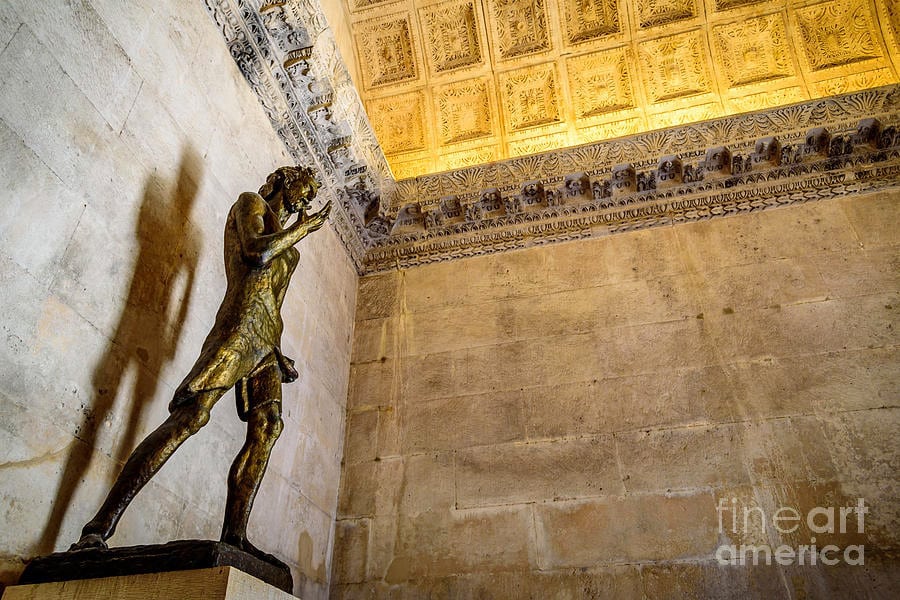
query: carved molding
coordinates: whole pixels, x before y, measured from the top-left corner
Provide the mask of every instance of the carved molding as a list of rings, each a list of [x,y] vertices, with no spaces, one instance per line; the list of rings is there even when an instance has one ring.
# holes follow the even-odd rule
[[[502,151],[495,140],[479,147],[466,145],[493,130],[496,117],[484,93],[492,80],[483,76],[437,85],[428,97],[418,90],[382,99],[384,106],[370,106],[377,128],[390,121],[412,163],[427,134],[429,103],[453,125],[435,135],[449,145],[446,160],[460,169],[403,180],[394,180],[316,0],[273,1],[258,7],[247,0],[204,0],[233,57],[287,149],[298,163],[312,166],[322,175],[321,195],[335,202],[331,221],[359,272],[364,273],[656,225],[706,218],[900,185],[900,85],[889,86],[564,149],[569,132],[560,128],[559,74],[556,65],[538,64],[506,71],[499,84],[514,117],[506,126],[523,134],[507,142],[509,152],[523,156],[497,161]],[[641,116],[627,116],[627,94],[620,91],[586,95],[580,105],[581,118],[610,111],[626,115],[618,121],[591,125],[609,136],[643,129]],[[663,103],[672,95],[702,91],[704,70],[690,72],[657,94]],[[604,77],[602,54],[585,53],[571,60],[597,61],[595,79],[569,76],[569,83],[589,87]],[[653,39],[637,45],[654,66],[665,60],[666,49]],[[766,68],[748,69],[749,78],[779,70],[778,56],[761,59]],[[772,33],[779,26],[761,16],[755,31]],[[690,54],[694,33],[688,31],[682,45]],[[612,73],[622,80],[621,53]],[[787,86],[782,99],[796,98]],[[478,109],[464,112],[465,103]]]
[[[364,222],[344,189],[358,185],[387,194],[393,189],[394,183],[390,170],[337,48],[335,40],[317,0],[284,0],[260,3],[243,0],[204,0],[208,11],[221,32],[232,57],[259,100],[275,131],[297,163],[314,167],[320,175],[322,186],[320,197],[333,200],[331,222],[357,268],[361,273],[368,239]]]

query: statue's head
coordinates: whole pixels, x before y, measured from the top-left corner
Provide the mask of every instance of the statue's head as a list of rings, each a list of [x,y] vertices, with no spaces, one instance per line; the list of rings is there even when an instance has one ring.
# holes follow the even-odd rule
[[[274,197],[278,192],[282,192],[282,202],[286,212],[295,213],[308,209],[319,188],[319,184],[314,175],[313,170],[309,167],[297,167],[287,166],[279,168],[268,176],[266,182],[259,190],[259,194],[268,201]]]

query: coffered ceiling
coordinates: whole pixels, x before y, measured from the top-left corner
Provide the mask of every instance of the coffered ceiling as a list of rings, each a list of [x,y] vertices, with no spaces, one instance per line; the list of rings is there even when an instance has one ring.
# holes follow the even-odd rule
[[[371,122],[395,178],[402,179],[733,114],[757,110],[898,82],[900,67],[900,4],[892,0],[421,0],[344,0],[349,17],[357,84]]]

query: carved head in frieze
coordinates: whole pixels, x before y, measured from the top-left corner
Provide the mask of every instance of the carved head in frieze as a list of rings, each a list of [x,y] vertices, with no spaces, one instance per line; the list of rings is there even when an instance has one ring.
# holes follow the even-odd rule
[[[398,212],[393,226],[391,230],[391,234],[405,234],[423,231],[425,227],[425,217],[422,211],[421,206],[417,203],[411,203],[403,206]]]
[[[677,155],[668,155],[662,157],[658,163],[656,180],[658,188],[670,187],[682,183],[683,179],[683,162]]]
[[[751,158],[754,167],[761,167],[776,166],[780,164],[781,160],[781,145],[779,140],[775,137],[769,136],[757,140]]]
[[[370,238],[375,239],[386,237],[388,235],[391,228],[391,223],[389,219],[380,215],[371,220],[367,225],[366,228],[369,234]]]
[[[636,171],[631,163],[617,165],[613,167],[611,175],[611,183],[612,193],[616,195],[636,192],[637,188]]]
[[[704,168],[707,176],[712,175],[731,175],[732,157],[731,151],[726,146],[718,146],[707,150],[704,163]]]
[[[506,213],[506,208],[499,190],[496,188],[490,188],[483,191],[477,204],[479,209],[481,218],[487,218],[502,215]]]
[[[463,221],[465,217],[463,209],[457,196],[448,196],[441,199],[440,204],[440,211],[443,216],[443,221],[446,223],[453,223]]]
[[[823,127],[816,127],[808,131],[805,140],[804,155],[817,155],[827,157],[831,139],[831,134]]]
[[[523,208],[527,208],[545,204],[545,193],[543,183],[538,180],[526,182],[523,186],[521,192],[521,200]]]
[[[866,145],[874,148],[878,148],[880,144],[880,136],[882,129],[881,122],[875,118],[867,118],[860,121],[856,133],[853,138],[854,145]]]
[[[590,182],[588,176],[584,173],[576,173],[565,176],[564,187],[566,195],[570,197],[576,197],[586,195],[588,195],[590,190]]]

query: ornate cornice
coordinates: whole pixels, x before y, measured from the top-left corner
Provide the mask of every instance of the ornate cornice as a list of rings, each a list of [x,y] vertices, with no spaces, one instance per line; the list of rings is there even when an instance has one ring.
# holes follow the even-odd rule
[[[312,166],[320,175],[322,186],[319,194],[333,201],[332,222],[358,271],[362,273],[367,240],[363,221],[345,188],[364,188],[379,197],[392,190],[394,183],[388,165],[373,133],[363,107],[317,0],[205,0],[206,7],[222,33],[231,55],[259,100],[275,131],[297,163]]]
[[[261,3],[244,0],[205,0],[238,66],[259,99],[277,134],[298,163],[312,165],[322,174],[323,192],[335,204],[332,221],[360,274],[652,226],[708,218],[900,185],[900,139],[894,126],[900,122],[900,86],[895,85],[503,161],[395,182],[389,169],[317,0],[283,0]]]

